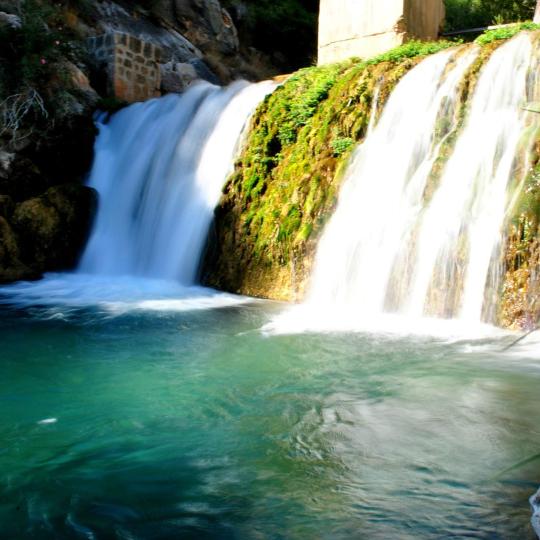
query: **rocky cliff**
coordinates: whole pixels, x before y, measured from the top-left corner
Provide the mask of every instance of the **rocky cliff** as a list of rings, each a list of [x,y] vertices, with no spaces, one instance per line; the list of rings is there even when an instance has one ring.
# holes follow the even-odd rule
[[[63,0],[54,3],[46,0],[0,0],[0,282],[38,277],[42,272],[66,268],[74,265],[86,239],[96,201],[96,194],[81,185],[91,165],[95,132],[92,115],[97,108],[113,110],[127,102],[143,100],[170,92],[182,91],[196,79],[205,79],[215,83],[224,83],[240,78],[259,80],[275,74],[279,69],[265,53],[242,44],[232,15],[218,0],[159,0],[150,2]],[[237,20],[250,14],[242,12],[240,4],[230,4]]]

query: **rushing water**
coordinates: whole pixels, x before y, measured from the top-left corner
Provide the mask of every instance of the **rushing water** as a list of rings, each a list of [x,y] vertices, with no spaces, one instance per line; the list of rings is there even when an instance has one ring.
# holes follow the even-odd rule
[[[509,198],[507,192],[511,180],[521,171],[527,172],[527,154],[538,127],[538,116],[524,111],[523,106],[538,95],[537,60],[528,34],[523,34],[498,48],[481,71],[463,129],[459,124],[457,101],[463,76],[477,56],[477,50],[444,52],[423,61],[402,79],[390,97],[379,122],[371,131],[357,152],[346,174],[337,209],[321,239],[306,308],[297,312],[297,324],[306,324],[306,317],[313,320],[311,326],[321,326],[324,318],[331,328],[346,315],[345,329],[355,325],[361,329],[385,313],[402,313],[409,320],[429,316],[461,319],[467,325],[478,325],[482,320],[493,321],[495,302],[485,297],[490,271],[496,286],[500,271],[496,264],[500,258],[502,229]],[[451,137],[457,137],[457,141],[440,179],[434,174],[434,165],[442,147]],[[293,317],[275,324],[286,331]]]
[[[0,365],[0,539],[42,539],[323,539],[531,539],[529,498],[540,483],[538,404],[540,361],[533,358],[539,344],[525,343],[506,354],[498,352],[513,338],[509,335],[476,341],[355,334],[263,337],[258,328],[282,306],[260,303],[214,310],[181,312],[165,306],[158,310],[135,306],[118,316],[104,308],[39,307],[0,311],[2,354]]]
[[[257,105],[275,86],[271,81],[253,85],[239,82],[224,89],[200,82],[181,95],[172,94],[166,97],[134,105],[113,116],[109,123],[100,126],[100,133],[96,145],[96,155],[89,182],[101,196],[96,225],[82,259],[79,272],[101,275],[137,275],[176,280],[187,286],[195,283],[199,262],[215,207],[219,201],[224,183],[233,166],[234,158],[244,126]]]

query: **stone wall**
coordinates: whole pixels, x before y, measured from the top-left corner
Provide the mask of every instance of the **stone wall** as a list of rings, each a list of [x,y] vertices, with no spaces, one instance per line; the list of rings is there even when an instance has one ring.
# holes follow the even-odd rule
[[[108,95],[112,95],[118,99],[131,103],[146,100],[160,95],[161,76],[159,63],[161,54],[160,49],[154,45],[124,33],[109,33],[103,35],[89,38],[87,43],[91,55],[100,68],[106,75],[106,91]]]
[[[319,23],[319,64],[337,62],[353,56],[364,58],[372,57],[399,45],[412,38],[425,39],[436,39],[444,17],[444,7],[443,0],[374,0],[321,0]]]

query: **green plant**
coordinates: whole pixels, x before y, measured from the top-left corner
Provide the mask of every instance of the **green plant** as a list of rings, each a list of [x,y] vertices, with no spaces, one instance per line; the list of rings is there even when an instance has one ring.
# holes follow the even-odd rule
[[[378,64],[382,62],[391,62],[395,63],[400,62],[408,58],[412,58],[434,54],[462,42],[459,41],[453,41],[443,40],[432,42],[425,42],[413,40],[391,50],[365,61],[364,64],[369,65]]]
[[[337,138],[331,141],[331,145],[333,152],[334,156],[338,157],[347,152],[353,146],[355,141],[349,137],[340,137],[342,138]]]
[[[534,9],[536,5],[536,0],[445,0],[446,12],[446,20],[445,29],[448,31],[456,31],[478,27],[488,26],[494,24],[502,24],[533,19]]]
[[[495,41],[509,39],[513,37],[520,32],[526,30],[536,30],[540,29],[540,25],[530,22],[526,22],[487,31],[476,39],[475,42],[483,46]]]

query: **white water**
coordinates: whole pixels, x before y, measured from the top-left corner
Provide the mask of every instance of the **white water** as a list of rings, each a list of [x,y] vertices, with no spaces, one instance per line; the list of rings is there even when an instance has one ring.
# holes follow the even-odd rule
[[[184,285],[195,285],[198,267],[215,207],[219,200],[224,183],[234,164],[235,153],[245,124],[257,105],[275,86],[268,82],[253,85],[240,82],[223,89],[204,83],[197,84],[182,95],[173,95],[132,106],[116,114],[109,123],[101,126],[96,148],[96,156],[89,183],[100,194],[100,205],[95,226],[80,265],[80,273],[103,275],[133,275],[177,281]]]
[[[460,286],[459,273],[463,273],[463,291],[458,302],[450,308],[450,314],[475,323],[481,319],[488,273],[493,255],[501,240],[501,229],[507,201],[507,187],[512,175],[516,156],[528,114],[520,108],[526,101],[527,74],[532,58],[532,47],[528,35],[521,35],[496,51],[483,71],[473,98],[465,128],[448,163],[439,187],[424,217],[418,241],[417,263],[408,312],[416,317],[423,314],[431,281],[435,272],[443,273],[446,279],[441,280],[454,296],[460,296],[450,289]],[[455,269],[462,257],[465,269]],[[460,237],[467,247],[460,246]],[[460,255],[460,249],[466,251]]]
[[[393,266],[402,246],[407,243],[422,207],[424,190],[441,142],[434,137],[437,122],[443,116],[453,118],[458,85],[465,71],[475,59],[477,52],[473,51],[458,58],[454,67],[443,77],[455,53],[447,51],[427,59],[405,76],[395,89],[386,106],[378,124],[358,151],[347,173],[337,209],[322,239],[318,250],[311,294],[308,301],[314,304],[339,304],[357,307],[360,312],[372,314],[384,312],[388,286]]]
[[[145,311],[176,312],[221,308],[243,304],[255,300],[244,297],[222,293],[201,287],[186,287],[173,280],[154,279],[128,276],[111,276],[83,274],[65,274],[48,274],[42,280],[35,282],[20,282],[0,287],[0,305],[14,305],[20,308],[39,307],[41,316],[63,319],[75,314],[82,308],[96,307],[106,315],[115,316],[134,311]]]
[[[530,123],[539,122],[523,109],[536,81],[529,71],[537,66],[529,34],[523,34],[500,47],[482,69],[465,125],[460,132],[452,154],[432,196],[428,198],[430,175],[444,139],[456,126],[456,102],[459,84],[477,55],[475,51],[460,55],[447,51],[426,59],[402,79],[390,97],[379,122],[356,153],[347,172],[337,208],[320,241],[311,286],[304,304],[282,314],[265,327],[267,332],[336,331],[358,330],[457,336],[488,336],[498,332],[481,321],[489,271],[495,274],[500,252],[502,228],[509,199],[507,189],[519,163],[525,163],[531,140],[524,136]],[[442,120],[451,126],[438,134]]]

